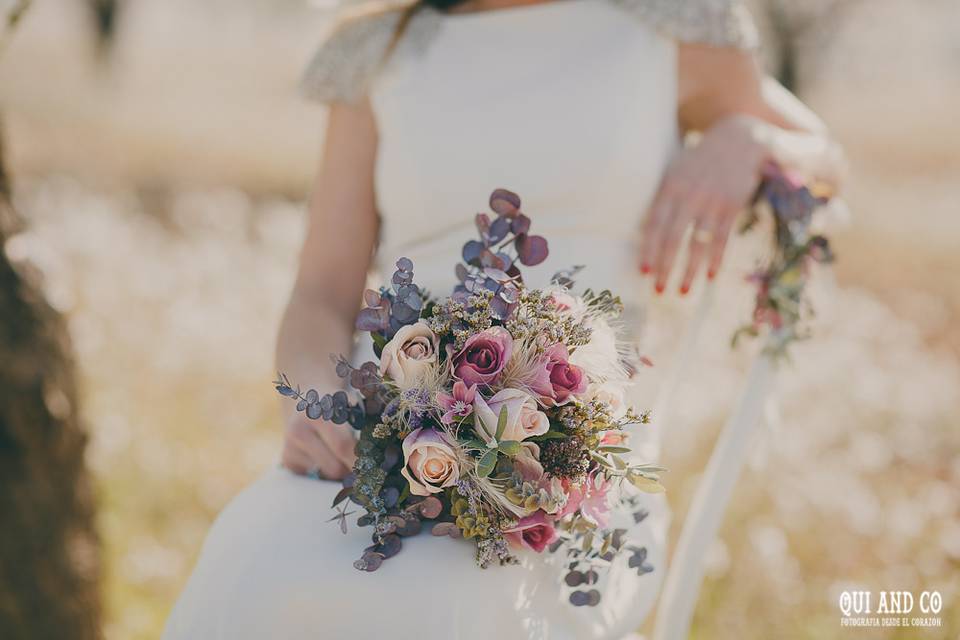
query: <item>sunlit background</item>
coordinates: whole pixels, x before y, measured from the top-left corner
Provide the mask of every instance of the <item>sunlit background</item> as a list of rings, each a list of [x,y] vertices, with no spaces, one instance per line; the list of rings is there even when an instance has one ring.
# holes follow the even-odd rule
[[[104,559],[105,634],[109,640],[155,638],[191,568],[209,524],[228,500],[277,460],[282,435],[271,388],[273,336],[293,272],[304,219],[304,202],[322,135],[324,110],[298,99],[295,83],[301,67],[330,26],[330,12],[304,0],[119,0],[110,31],[98,33],[97,2],[42,0],[29,9],[0,60],[0,101],[17,208],[30,227],[5,246],[12,259],[30,258],[42,271],[51,303],[67,315],[80,370],[82,412],[91,436],[89,464],[95,473]],[[696,638],[955,638],[960,632],[960,88],[960,4],[953,0],[854,0],[757,3],[767,63],[822,115],[846,147],[853,170],[847,194],[853,220],[832,231],[840,261],[818,286],[815,339],[799,346],[780,380],[780,401],[769,410],[717,542],[707,555],[708,576],[694,622]],[[681,515],[742,377],[744,354],[729,354],[728,331],[748,309],[729,304],[701,337],[701,366],[684,382],[665,437],[669,496]],[[945,603],[941,629],[844,630],[839,626],[838,593],[849,588],[941,591]],[[736,267],[730,267],[720,291],[743,292]]]

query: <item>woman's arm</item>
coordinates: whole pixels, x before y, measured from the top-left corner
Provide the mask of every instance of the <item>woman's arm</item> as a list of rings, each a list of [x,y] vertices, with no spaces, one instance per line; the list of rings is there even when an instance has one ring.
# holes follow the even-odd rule
[[[295,285],[282,322],[277,343],[277,367],[295,381],[321,390],[338,388],[342,385],[333,371],[329,354],[350,354],[353,342],[353,329],[377,236],[378,220],[374,199],[373,180],[377,135],[369,103],[358,106],[335,104],[331,107],[321,165],[310,202],[309,221]],[[317,471],[325,478],[337,479],[346,474],[353,463],[355,440],[350,426],[310,421],[287,402],[284,407],[286,433],[282,461],[285,466],[298,473]]]
[[[676,257],[690,227],[690,252],[680,287],[682,295],[688,291],[695,276],[705,265],[708,278],[712,278],[718,269],[735,220],[757,190],[763,168],[771,162],[800,172],[810,179],[838,188],[845,170],[843,154],[818,117],[776,81],[763,77],[752,54],[737,50],[689,44],[679,46],[679,120],[684,132],[700,132],[699,144],[684,148],[670,165],[645,220],[640,255],[642,273],[654,273],[656,290],[662,293]]]

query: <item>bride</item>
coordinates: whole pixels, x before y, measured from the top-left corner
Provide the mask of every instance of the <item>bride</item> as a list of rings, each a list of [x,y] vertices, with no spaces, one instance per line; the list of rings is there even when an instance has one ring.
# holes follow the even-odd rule
[[[646,277],[661,294],[680,255],[678,292],[685,295],[698,275],[715,276],[735,217],[755,191],[763,165],[774,162],[830,183],[838,177],[838,154],[818,119],[775,82],[761,78],[754,58],[755,34],[748,14],[733,0],[422,0],[393,8],[362,12],[343,22],[321,48],[304,79],[308,94],[330,105],[327,134],[297,278],[278,340],[278,368],[306,386],[337,386],[328,354],[355,352],[352,327],[368,272],[403,255],[413,259],[418,284],[438,294],[446,293],[463,239],[469,235],[473,212],[494,188],[507,187],[523,196],[524,210],[551,244],[552,270],[576,264],[588,265],[578,284],[617,290],[635,317]],[[209,533],[195,571],[169,618],[164,638],[427,638],[619,638],[636,629],[650,612],[663,579],[668,511],[662,501],[643,495],[642,510],[617,515],[634,543],[647,550],[640,562],[619,561],[606,576],[605,598],[597,608],[571,606],[551,564],[527,559],[517,566],[477,570],[468,544],[446,538],[415,538],[373,577],[355,570],[351,562],[370,541],[367,531],[353,527],[342,535],[328,508],[353,460],[354,439],[350,428],[310,422],[287,405],[283,468],[268,472],[227,506]],[[657,455],[655,431],[638,432],[631,443],[644,460]],[[697,144],[680,144],[688,132],[700,132]]]

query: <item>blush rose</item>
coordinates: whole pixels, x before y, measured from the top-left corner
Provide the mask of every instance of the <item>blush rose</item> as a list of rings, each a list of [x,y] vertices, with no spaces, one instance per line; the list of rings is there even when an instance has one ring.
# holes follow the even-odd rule
[[[474,410],[479,420],[480,435],[486,442],[490,442],[496,434],[496,428],[501,410],[506,406],[507,412],[507,421],[501,440],[522,441],[533,436],[542,435],[549,430],[549,421],[546,414],[538,410],[536,400],[527,392],[517,389],[503,389],[486,401],[479,393],[474,400]]]
[[[380,361],[380,374],[394,381],[400,389],[404,390],[417,386],[427,370],[438,363],[438,337],[423,321],[400,328],[394,336],[383,348]]]
[[[428,429],[420,428],[411,432],[403,441],[402,448],[405,463],[401,473],[409,482],[411,495],[426,496],[441,492],[444,488],[454,485],[460,477],[460,463],[456,451],[456,446],[445,433]]]

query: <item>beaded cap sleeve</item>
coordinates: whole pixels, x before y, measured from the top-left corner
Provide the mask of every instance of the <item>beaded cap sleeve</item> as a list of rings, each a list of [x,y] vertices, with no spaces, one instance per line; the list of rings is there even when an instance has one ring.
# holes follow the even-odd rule
[[[747,50],[755,49],[759,42],[758,33],[751,14],[741,0],[609,0],[673,39],[687,43],[698,43],[720,47],[729,47]]]
[[[403,30],[402,39],[393,43],[408,1],[396,8],[360,15],[343,21],[320,47],[307,67],[301,82],[302,93],[308,98],[322,102],[340,102],[355,103],[364,96],[388,55],[424,51],[443,24],[444,14],[436,9],[423,8],[415,12]],[[672,39],[684,42],[752,50],[758,43],[757,31],[749,12],[740,0],[588,0],[613,4]],[[344,4],[355,5],[370,4],[369,0],[345,0]],[[561,3],[570,0],[554,0]]]
[[[398,42],[394,42],[404,11],[399,8],[351,18],[342,22],[319,48],[308,65],[301,79],[301,91],[307,98],[325,103],[336,102],[355,103],[365,95],[371,82],[384,63],[392,47],[395,53],[401,50],[422,48],[431,39],[430,35],[438,26],[439,15],[434,12],[418,11],[405,27],[403,36]]]

